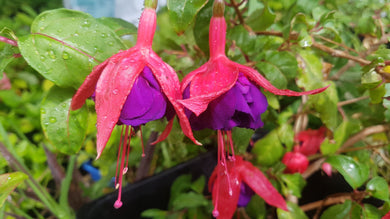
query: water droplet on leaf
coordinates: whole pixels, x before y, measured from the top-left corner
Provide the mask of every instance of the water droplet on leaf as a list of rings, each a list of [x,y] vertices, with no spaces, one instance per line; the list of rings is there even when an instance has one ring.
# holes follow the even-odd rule
[[[50,117],[49,120],[50,123],[54,123],[58,120],[54,117]]]
[[[63,59],[67,60],[68,59],[69,59],[70,56],[69,55],[67,52],[63,52],[63,57],[62,55]]]

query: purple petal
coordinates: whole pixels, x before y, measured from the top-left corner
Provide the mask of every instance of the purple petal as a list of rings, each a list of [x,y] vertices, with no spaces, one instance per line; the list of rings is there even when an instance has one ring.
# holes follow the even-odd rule
[[[240,190],[240,194],[239,199],[237,205],[239,207],[246,207],[250,201],[252,197],[255,193],[254,192],[246,183],[242,182],[241,185]]]
[[[252,83],[241,73],[240,73],[236,84],[227,92],[211,102],[209,104],[206,110],[196,118],[195,114],[188,110],[186,110],[186,114],[190,121],[191,126],[194,130],[198,130],[206,128],[217,130],[230,130],[234,127],[239,127],[255,129],[263,126],[263,123],[261,119],[261,114],[264,113],[268,105],[266,98],[257,87],[257,86]],[[190,94],[189,84],[182,94],[184,99],[189,98]]]
[[[165,115],[166,111],[167,102],[164,96],[161,92],[161,88],[149,68],[145,67],[143,71],[140,75],[135,82],[133,87],[122,109],[121,116],[120,114],[119,122],[128,125],[134,126],[138,126],[146,123],[153,120],[160,119]]]

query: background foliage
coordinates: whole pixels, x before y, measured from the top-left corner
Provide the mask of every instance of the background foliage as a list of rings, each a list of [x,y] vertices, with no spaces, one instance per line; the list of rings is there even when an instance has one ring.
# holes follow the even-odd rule
[[[330,85],[326,91],[317,95],[299,98],[276,96],[265,91],[269,104],[267,112],[262,116],[265,126],[261,131],[238,129],[233,130],[236,150],[261,169],[288,200],[289,212],[271,209],[255,195],[247,207],[238,210],[238,214],[254,218],[266,218],[267,214],[279,218],[380,218],[390,209],[388,185],[390,178],[389,166],[390,76],[389,24],[390,2],[382,0],[347,1],[343,0],[245,0],[241,1],[227,0],[225,16],[228,25],[227,36],[227,54],[230,59],[255,68],[279,89],[308,90]],[[95,159],[95,116],[93,102],[89,102],[80,110],[68,115],[69,102],[75,91],[94,66],[119,51],[133,46],[136,38],[136,26],[116,18],[94,18],[86,13],[62,9],[48,10],[61,7],[61,1],[42,1],[0,0],[0,35],[16,41],[16,46],[0,42],[0,72],[4,71],[13,86],[8,90],[0,90],[0,151],[3,156],[0,163],[0,217],[42,218],[47,217],[71,218],[80,205],[114,190],[109,184],[114,172],[119,130],[114,131],[105,151],[100,159],[92,162],[100,171],[103,179],[93,182],[89,175],[81,175],[79,169],[82,163]],[[167,6],[158,12],[158,25],[153,46],[155,51],[176,70],[180,79],[208,60],[208,32],[212,1],[203,0],[189,1],[168,0]],[[134,149],[130,156],[130,170],[126,177],[128,182],[137,181],[137,175],[156,173],[183,162],[216,145],[215,132],[208,130],[194,133],[198,139],[208,147],[194,146],[182,133],[178,124],[174,124],[174,129],[166,141],[160,144],[149,154],[151,158],[150,169],[142,173],[137,171],[141,161],[140,138],[134,138]],[[211,215],[210,200],[202,196],[205,178],[193,179],[183,176],[176,181],[176,187],[172,187],[169,210],[152,209],[144,212],[143,216],[180,218],[184,215]],[[295,135],[308,128],[315,129],[323,126],[328,129],[320,152],[309,157],[311,163],[304,174],[284,174],[281,159],[285,153],[292,150]],[[308,178],[319,170],[324,161],[331,165],[335,174],[339,173],[349,186],[346,191],[309,203],[303,203],[303,189],[310,186]],[[144,126],[144,143],[154,133],[164,130],[165,122],[157,121]],[[253,147],[248,153],[247,147],[251,138]],[[374,198],[376,202],[369,202],[367,198]],[[72,133],[66,132],[68,124]]]

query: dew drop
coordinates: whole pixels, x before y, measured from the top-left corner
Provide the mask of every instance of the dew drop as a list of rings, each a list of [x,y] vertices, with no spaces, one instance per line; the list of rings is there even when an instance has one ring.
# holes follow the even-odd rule
[[[70,56],[69,55],[67,52],[63,52],[63,56],[62,54],[63,59],[67,60],[67,58],[68,60]]]
[[[45,61],[45,57],[42,55],[41,54],[40,59],[41,61]]]
[[[48,53],[50,58],[55,59],[56,59],[56,57],[54,51],[50,50]]]
[[[101,36],[102,37],[104,38],[108,36],[104,33],[102,33]]]
[[[50,123],[54,123],[58,120],[54,117],[50,117],[49,120]]]
[[[115,44],[113,42],[109,42],[108,45],[113,46]]]
[[[40,29],[42,32],[45,28],[44,27],[40,27]]]
[[[88,27],[92,24],[87,20],[85,20],[81,25],[84,27]]]
[[[58,29],[58,30],[56,31],[60,33],[64,31],[62,29]]]
[[[46,110],[42,108],[41,107],[40,112],[41,114],[45,114],[46,112]]]
[[[118,94],[118,89],[115,89],[112,91],[114,95]]]

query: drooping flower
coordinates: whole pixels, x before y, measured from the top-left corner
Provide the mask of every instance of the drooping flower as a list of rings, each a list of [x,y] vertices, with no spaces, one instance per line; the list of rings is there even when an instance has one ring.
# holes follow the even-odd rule
[[[295,141],[299,143],[299,152],[307,156],[313,155],[314,154],[318,152],[321,144],[325,138],[326,127],[322,127],[316,130],[308,129],[304,131],[299,132],[295,137]]]
[[[235,158],[231,131],[233,127],[239,127],[255,129],[264,126],[260,116],[264,113],[268,105],[266,98],[261,92],[259,87],[263,87],[266,90],[277,95],[297,96],[320,93],[328,87],[303,92],[299,92],[288,90],[280,90],[275,87],[254,69],[234,62],[228,59],[225,54],[226,23],[224,17],[224,1],[220,0],[215,0],[213,7],[213,15],[210,22],[209,36],[210,58],[204,65],[188,74],[183,80],[181,86],[181,90],[183,94],[183,100],[178,100],[186,109],[186,114],[190,121],[191,127],[196,130],[207,128],[218,130],[218,164],[217,168],[220,173],[215,176],[215,186],[222,189],[216,189],[220,194],[213,191],[214,209],[213,213],[216,218],[221,210],[218,203],[223,200],[224,204],[223,209],[231,207],[228,206],[236,206],[239,194],[236,184],[226,182],[235,182],[231,179],[238,179],[238,172],[228,170],[228,165],[233,165]],[[286,209],[286,203],[282,198],[275,202],[264,200],[275,206]],[[251,173],[261,174],[260,170]],[[273,195],[279,195],[275,189]],[[223,168],[225,174],[221,173]]]
[[[236,155],[233,159],[227,160],[225,164],[218,163],[211,176],[209,182],[209,190],[212,191],[212,197],[215,208],[213,213],[215,217],[223,219],[232,217],[237,207],[244,203],[240,203],[239,201],[241,197],[242,186],[247,186],[254,192],[261,197],[269,204],[280,208],[284,210],[287,210],[286,204],[283,198],[263,174],[260,170],[247,161],[243,160],[241,156]],[[245,200],[245,205],[249,202],[250,198],[249,200]]]
[[[309,164],[309,161],[307,157],[303,154],[298,151],[299,149],[299,147],[297,145],[295,148],[294,146],[294,151],[285,153],[282,159],[282,163],[286,165],[285,173],[301,173],[305,172]]]
[[[177,75],[174,70],[159,57],[152,49],[152,43],[156,27],[156,12],[157,0],[145,0],[145,7],[140,19],[138,31],[137,42],[135,46],[127,50],[119,52],[94,68],[93,70],[87,77],[72,99],[71,106],[71,110],[75,110],[80,108],[84,104],[86,99],[92,97],[95,102],[95,107],[97,115],[97,158],[99,158],[107,143],[115,126],[118,125],[123,125],[121,134],[116,175],[116,185],[119,189],[118,199],[113,206],[118,208],[122,205],[121,198],[121,193],[122,177],[127,171],[127,161],[125,166],[125,160],[128,160],[130,148],[130,140],[135,131],[142,125],[150,121],[166,117],[169,121],[167,128],[165,130],[155,142],[156,143],[165,139],[172,128],[174,112],[177,114],[184,134],[197,144],[200,144],[193,136],[188,119],[185,114],[183,108],[176,100],[181,99],[180,84]]]

